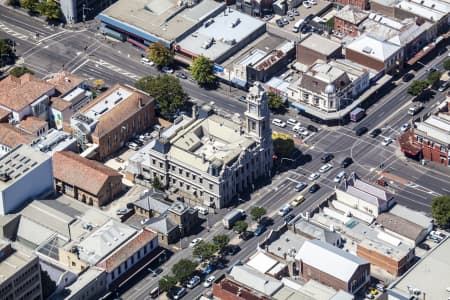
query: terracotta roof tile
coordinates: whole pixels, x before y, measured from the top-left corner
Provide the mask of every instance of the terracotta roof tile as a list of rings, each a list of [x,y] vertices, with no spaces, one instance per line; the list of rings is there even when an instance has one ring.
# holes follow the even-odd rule
[[[32,133],[34,133],[39,130],[48,126],[48,123],[45,121],[34,116],[28,116],[28,117],[20,122],[20,128],[27,132]]]
[[[80,188],[94,195],[97,195],[107,181],[109,177],[118,176],[123,176],[113,169],[93,160],[86,159],[71,151],[62,151],[60,152],[55,152],[53,156],[53,169],[55,178]]]
[[[20,144],[31,144],[32,141],[37,138],[34,135],[27,133],[20,129],[7,123],[0,123],[0,144],[6,145],[7,146],[11,148],[13,148]]]
[[[64,100],[58,97],[50,97],[51,107],[57,110],[62,111],[63,111],[68,108],[73,104],[69,101]]]
[[[67,93],[79,85],[84,81],[83,79],[70,73],[66,71],[62,71],[62,72],[54,74],[51,78],[47,80],[47,82],[55,86],[56,90],[61,94],[63,95]]]
[[[53,89],[53,85],[28,73],[18,78],[11,75],[0,81],[0,104],[13,110],[18,111],[31,104],[35,100]]]
[[[101,262],[97,264],[97,267],[103,268],[108,273],[115,269],[132,255],[140,249],[145,245],[149,243],[156,235],[154,232],[144,228],[140,233],[133,237],[127,242],[125,243],[117,250]]]
[[[124,120],[126,120],[143,108],[138,105],[141,100],[144,106],[146,106],[154,100],[147,94],[141,91],[129,88],[129,87],[117,84],[104,93],[81,110],[81,112],[85,112],[109,95],[113,93],[119,88],[121,88],[132,92],[132,95],[99,118],[99,122],[96,127],[93,135],[97,136],[100,138],[115,129]]]

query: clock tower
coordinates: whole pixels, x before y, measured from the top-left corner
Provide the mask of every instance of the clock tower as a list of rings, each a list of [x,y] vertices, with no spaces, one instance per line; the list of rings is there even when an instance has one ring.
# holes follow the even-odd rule
[[[246,98],[247,105],[247,109],[245,113],[246,128],[246,132],[251,135],[255,137],[262,143],[266,141],[271,141],[270,114],[268,106],[268,97],[266,92],[262,86],[260,82],[255,82],[253,86],[250,89],[248,94]]]

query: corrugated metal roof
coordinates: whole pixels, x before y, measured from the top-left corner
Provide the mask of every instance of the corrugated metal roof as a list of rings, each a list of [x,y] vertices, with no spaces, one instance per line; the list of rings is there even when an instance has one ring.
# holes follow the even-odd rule
[[[236,281],[241,283],[246,286],[251,288],[266,295],[271,296],[283,286],[283,285],[280,281],[276,280],[269,276],[264,275],[253,269],[247,266],[234,266],[230,273],[231,277]]]

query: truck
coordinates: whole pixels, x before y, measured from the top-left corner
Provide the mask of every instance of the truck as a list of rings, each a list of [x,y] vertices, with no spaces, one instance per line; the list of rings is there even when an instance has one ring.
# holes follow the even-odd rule
[[[296,33],[300,31],[305,24],[304,25],[305,21],[306,20],[301,19],[295,23],[293,27],[292,31]]]
[[[244,219],[246,215],[244,210],[240,209],[235,209],[233,210],[227,214],[226,214],[222,220],[223,225],[225,229],[231,229],[237,221]]]
[[[417,103],[412,106],[408,108],[408,114],[412,116],[413,116],[420,112],[423,108],[423,104],[421,103]]]
[[[360,107],[356,108],[350,112],[350,120],[354,122],[356,122],[363,118],[365,115],[365,110],[362,108],[358,108]]]

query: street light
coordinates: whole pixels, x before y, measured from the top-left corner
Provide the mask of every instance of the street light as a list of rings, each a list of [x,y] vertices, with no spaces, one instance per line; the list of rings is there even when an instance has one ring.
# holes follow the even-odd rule
[[[92,10],[91,8],[87,8],[85,3],[84,5],[83,3],[82,8],[82,15],[83,23],[85,23],[86,19],[86,15],[85,11],[88,10],[86,11],[90,11]]]

